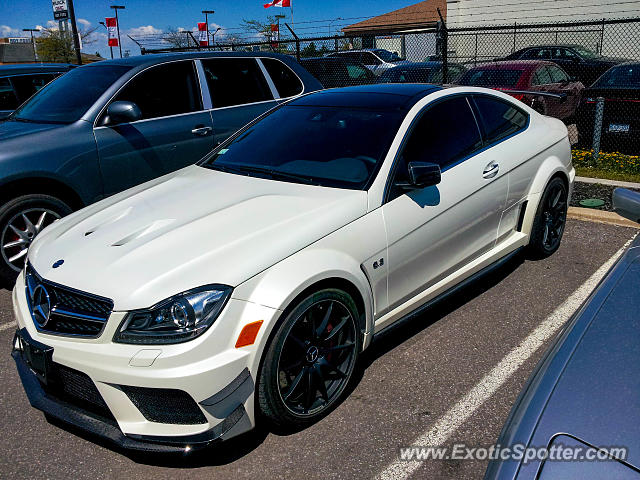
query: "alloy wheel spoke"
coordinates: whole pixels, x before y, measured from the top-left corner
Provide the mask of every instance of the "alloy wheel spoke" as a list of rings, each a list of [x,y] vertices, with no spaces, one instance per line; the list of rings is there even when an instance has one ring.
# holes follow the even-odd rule
[[[18,238],[20,239],[8,243],[4,245],[3,246],[4,249],[10,248],[23,245],[27,245],[28,243],[27,241],[21,238]]]
[[[28,236],[26,231],[19,229],[13,225],[9,225],[9,226],[14,233],[20,238],[26,241],[27,243],[30,240]]]
[[[562,189],[558,188],[557,194],[554,196],[550,206],[553,208],[556,206],[562,195]]]
[[[343,372],[337,367],[330,362],[325,358],[324,357],[320,363],[320,367],[325,367],[327,372],[332,376],[339,379],[345,378],[345,373]]]
[[[290,386],[287,392],[283,397],[286,402],[292,395],[301,383],[302,378],[303,379],[304,375],[306,372],[307,368],[306,367],[302,369],[301,370],[290,385]]]
[[[329,402],[328,393],[326,387],[324,375],[322,373],[321,369],[318,364],[314,364],[314,373],[317,378],[317,382],[318,390],[325,402]]]
[[[304,402],[303,406],[305,411],[305,413],[309,411],[315,399],[317,390],[315,387],[314,375],[312,367],[306,368],[305,391]]]
[[[349,319],[349,315],[345,317],[341,318],[341,322],[335,327],[333,328],[329,334],[324,340],[326,341],[330,341],[346,324]]]
[[[315,331],[315,336],[319,338],[322,333],[327,327],[333,308],[333,302],[330,302],[328,307],[327,308],[324,316],[322,321],[320,325]]]
[[[9,262],[13,262],[20,259],[26,255],[28,251],[26,248],[22,250],[17,254],[9,258]]]
[[[341,345],[337,345],[330,347],[326,348],[326,351],[329,352],[336,351],[353,348],[356,344],[353,342],[348,342],[346,343]]]
[[[47,213],[47,211],[43,211],[38,220],[35,226],[36,232],[38,233],[42,230]]]
[[[26,231],[29,235],[29,232],[33,238],[37,232],[36,227],[27,216],[23,212],[22,217],[26,227]]]
[[[299,347],[304,351],[305,351],[307,347],[303,341],[301,340],[296,336],[291,333],[290,333],[288,338],[294,341],[292,342]]]
[[[546,224],[542,241],[543,244],[546,245],[548,244],[548,241],[550,229],[548,224]]]

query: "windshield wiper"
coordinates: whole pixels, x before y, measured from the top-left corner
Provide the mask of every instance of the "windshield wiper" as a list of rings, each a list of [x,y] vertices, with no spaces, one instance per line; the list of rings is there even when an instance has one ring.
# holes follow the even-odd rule
[[[215,162],[208,165],[211,169],[212,168],[231,173],[243,173],[247,174],[251,173],[255,173],[267,175],[274,180],[292,180],[301,183],[312,185],[319,185],[319,182],[313,178],[305,175],[285,172],[267,168],[247,165],[228,165],[216,164]]]

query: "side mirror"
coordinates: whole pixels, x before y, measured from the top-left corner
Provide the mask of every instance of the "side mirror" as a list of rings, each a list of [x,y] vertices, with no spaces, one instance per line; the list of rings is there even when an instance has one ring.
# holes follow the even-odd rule
[[[620,215],[635,222],[640,223],[640,193],[635,192],[624,188],[616,188],[612,194],[614,210]]]
[[[125,123],[130,123],[142,119],[142,113],[138,106],[134,103],[129,101],[116,101],[111,103],[107,109],[108,121],[108,125],[113,125]]]
[[[439,184],[441,180],[441,173],[440,166],[436,164],[427,162],[410,162],[408,165],[408,169],[410,186],[417,189],[419,189]]]

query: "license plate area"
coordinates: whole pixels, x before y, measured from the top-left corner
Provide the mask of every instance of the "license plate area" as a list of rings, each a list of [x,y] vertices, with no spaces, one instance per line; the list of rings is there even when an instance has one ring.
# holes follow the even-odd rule
[[[623,124],[611,123],[608,129],[609,133],[629,133],[630,129],[630,125],[628,124]]]
[[[14,350],[18,350],[23,360],[38,378],[42,382],[47,385],[51,378],[51,371],[53,348],[31,339],[27,332],[18,331],[16,333],[13,346]]]

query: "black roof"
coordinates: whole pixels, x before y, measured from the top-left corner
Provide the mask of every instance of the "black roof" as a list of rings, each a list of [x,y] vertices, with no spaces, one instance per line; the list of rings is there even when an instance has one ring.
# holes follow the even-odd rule
[[[46,63],[42,64],[20,64],[0,65],[0,76],[24,74],[54,72],[64,72],[74,67],[74,65],[59,63]]]
[[[424,84],[376,84],[324,90],[303,96],[290,102],[289,105],[306,106],[328,106],[362,108],[381,109],[398,109],[407,111],[421,99],[434,92],[439,91],[442,87]]]

